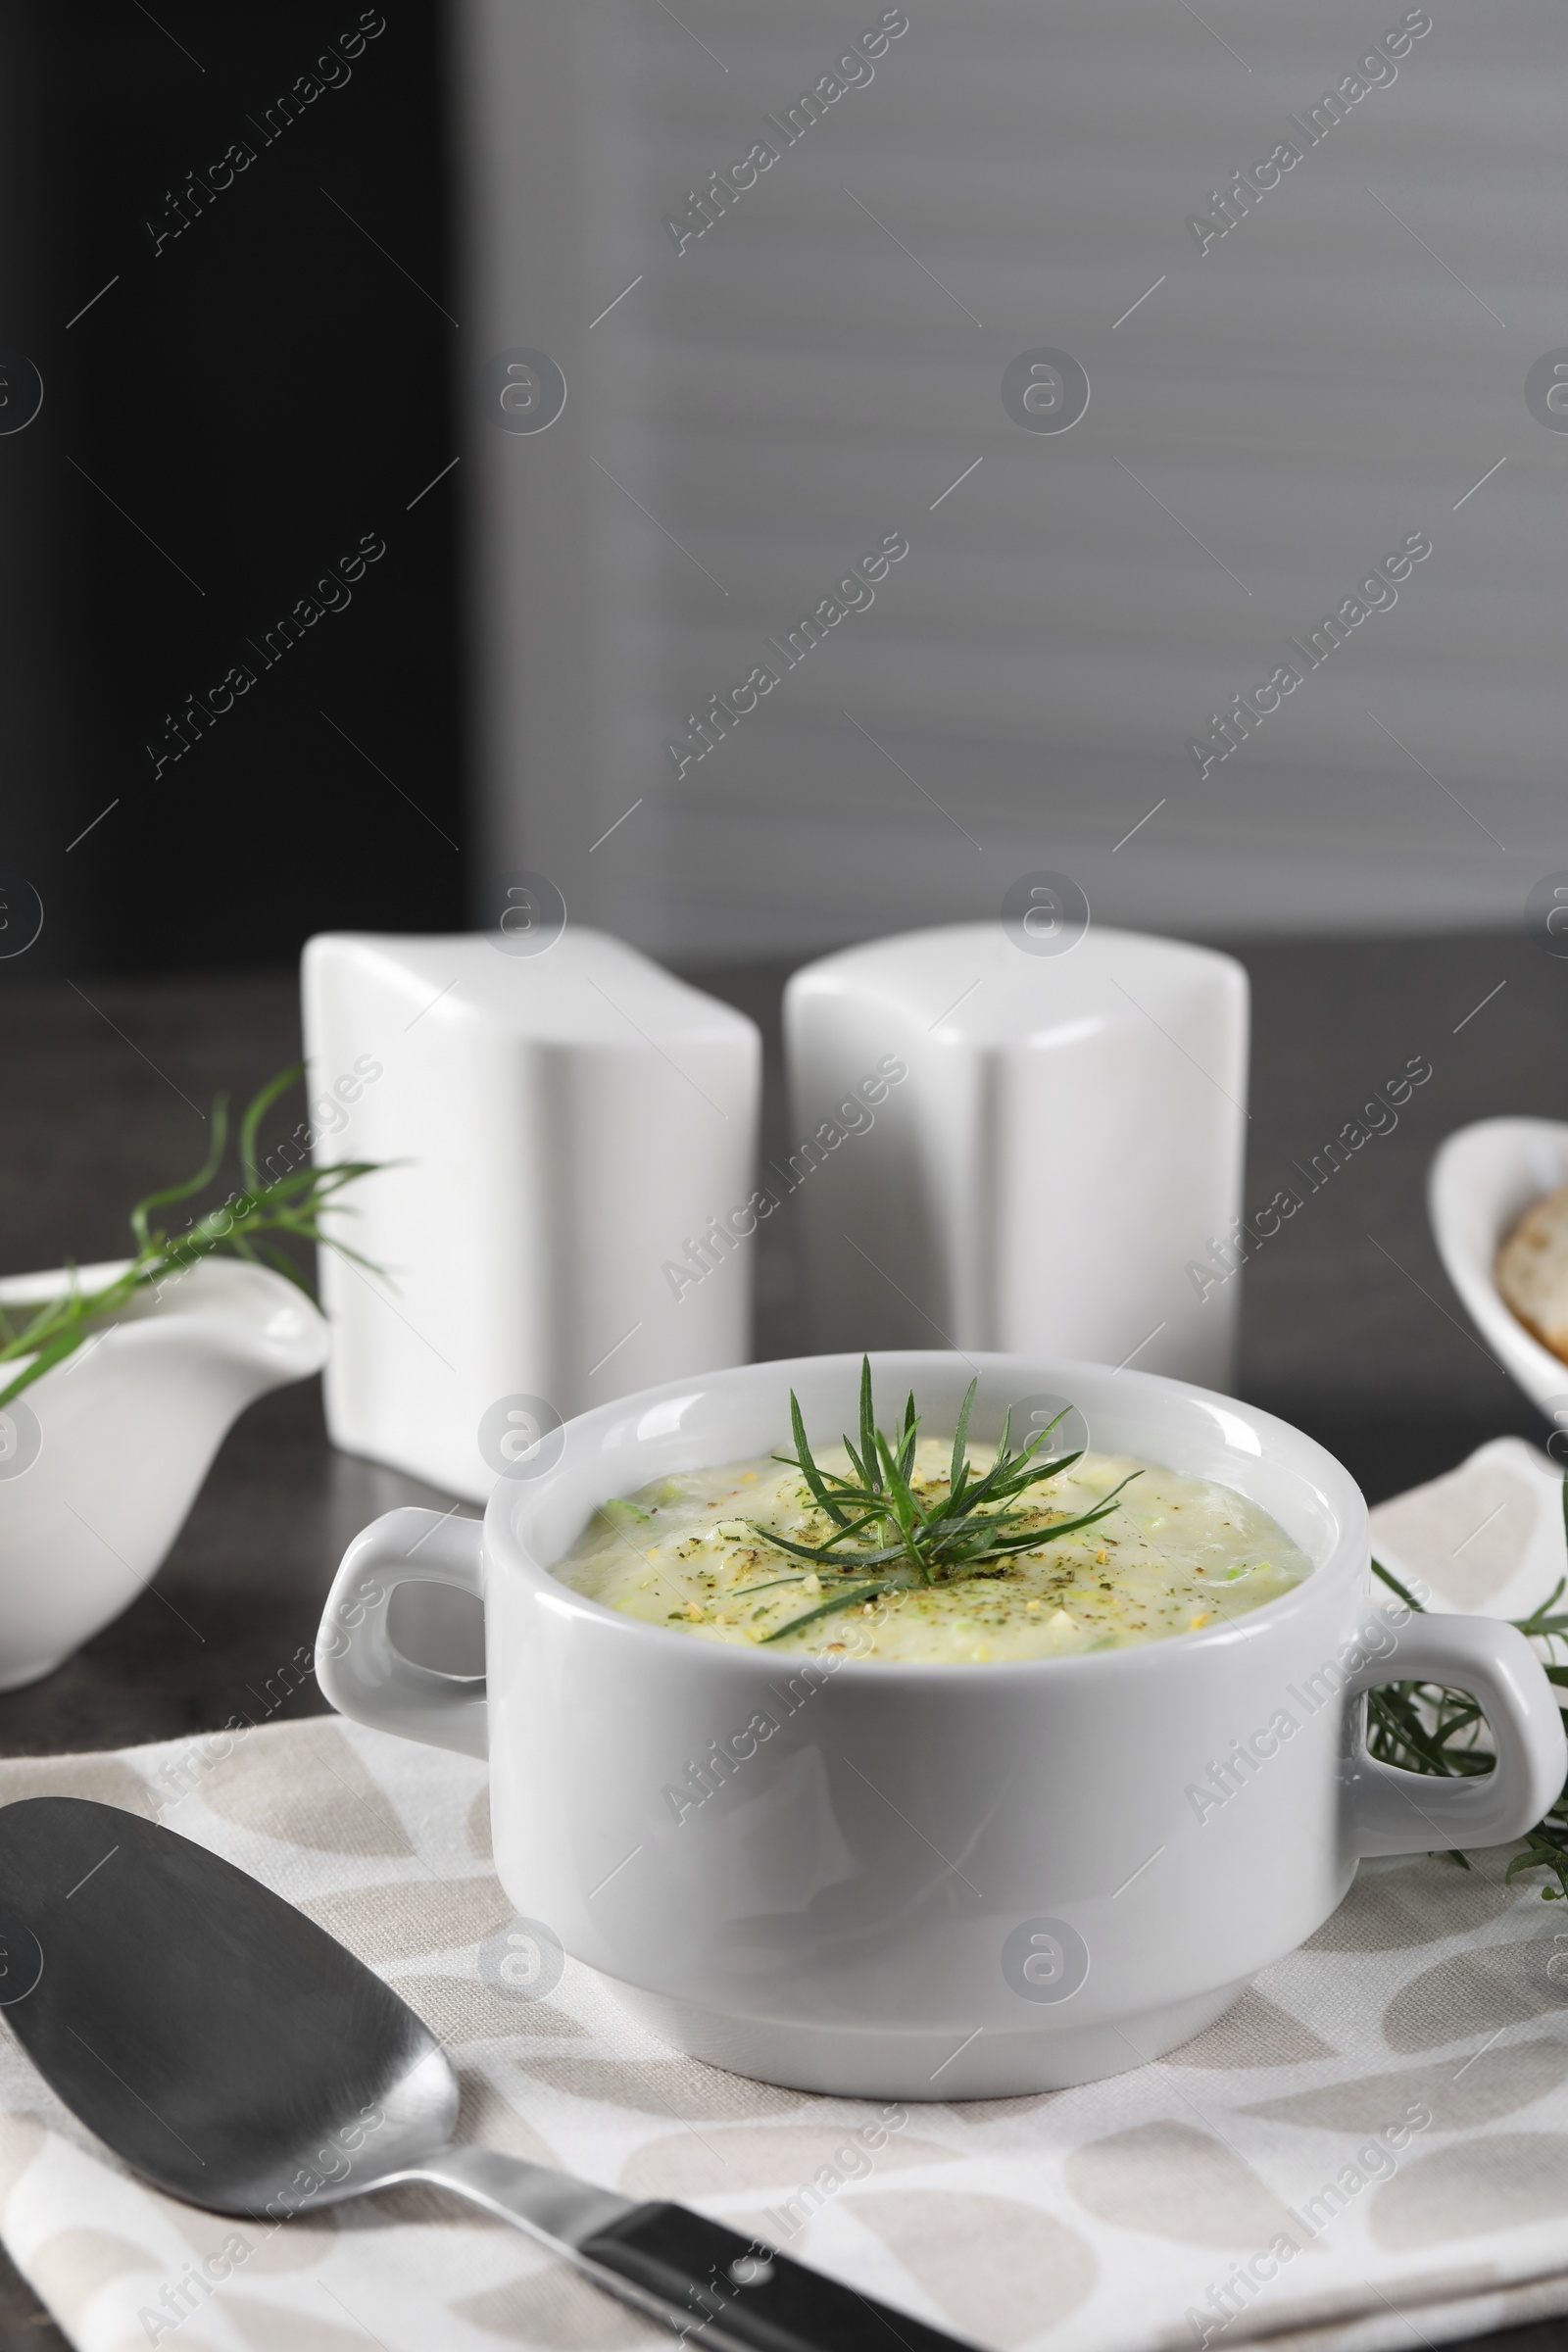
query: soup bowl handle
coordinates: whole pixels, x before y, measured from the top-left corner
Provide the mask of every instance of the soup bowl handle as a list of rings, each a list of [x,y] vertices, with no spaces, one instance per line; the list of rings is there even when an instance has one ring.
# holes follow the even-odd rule
[[[1516,1838],[1535,1826],[1562,1789],[1568,1754],[1556,1694],[1529,1642],[1510,1624],[1487,1617],[1422,1613],[1401,1626],[1394,1652],[1370,1662],[1349,1678],[1345,1694],[1350,1698],[1395,1681],[1421,1681],[1461,1689],[1478,1700],[1493,1737],[1496,1764],[1487,1774],[1452,1780],[1413,1773],[1376,1761],[1360,1744],[1348,1774],[1348,1838],[1357,1854],[1371,1856],[1494,1845]]]
[[[331,1587],[318,1637],[315,1665],[319,1688],[331,1705],[349,1718],[400,1736],[482,1758],[488,1753],[485,1683],[447,1675],[412,1661],[395,1645],[389,1626],[390,1597],[401,1584],[441,1584],[483,1598],[483,1522],[408,1506],[382,1515],[351,1543]]]

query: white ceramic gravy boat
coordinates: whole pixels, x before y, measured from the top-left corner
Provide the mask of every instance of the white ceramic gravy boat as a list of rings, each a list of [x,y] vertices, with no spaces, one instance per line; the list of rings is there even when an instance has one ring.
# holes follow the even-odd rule
[[[232,1259],[210,1258],[125,1308],[114,1323],[0,1409],[0,1691],[40,1680],[132,1602],[166,1557],[229,1425],[254,1397],[319,1370],[327,1353],[328,1326],[310,1300],[277,1273]],[[0,1303],[16,1327],[27,1307],[64,1292],[70,1276],[54,1271],[0,1279]],[[99,1288],[123,1269],[117,1261],[77,1269],[82,1289]],[[0,1366],[0,1391],[23,1366],[21,1360]]]

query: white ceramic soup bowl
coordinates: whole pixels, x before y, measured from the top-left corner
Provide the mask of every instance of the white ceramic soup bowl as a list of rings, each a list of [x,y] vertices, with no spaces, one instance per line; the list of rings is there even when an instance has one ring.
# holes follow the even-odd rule
[[[1254,1975],[1311,1935],[1344,1897],[1360,1856],[1499,1842],[1530,1827],[1563,1784],[1564,1739],[1550,1687],[1524,1639],[1495,1620],[1412,1615],[1370,1576],[1365,1503],[1348,1472],[1303,1434],[1254,1408],[1170,1379],[1024,1355],[897,1352],[871,1358],[883,1416],[912,1388],[928,1434],[952,1431],[970,1373],[980,1374],[972,1434],[995,1440],[1008,1405],[1054,1394],[1081,1407],[1094,1445],[1225,1483],[1268,1510],[1313,1562],[1310,1578],[1253,1613],[1145,1646],[1020,1663],[905,1664],[726,1645],[631,1620],[570,1591],[550,1575],[598,1504],[668,1474],[781,1449],[794,1388],[813,1446],[856,1426],[859,1358],[817,1357],[713,1372],[618,1400],[569,1422],[495,1489],[482,1524],[406,1508],[379,1519],[349,1547],[329,1599],[317,1653],[321,1689],[347,1716],[489,1759],[495,1862],[507,1894],[665,2041],[708,2062],[802,2088],[861,2097],[976,2098],[1081,2082],[1152,2059],[1216,2020]],[[1486,1778],[1445,1785],[1379,1766],[1364,1751],[1359,1694],[1378,1682],[1431,1676],[1474,1690],[1494,1730],[1498,1763]],[[409,1580],[456,1585],[483,1599],[488,1676],[480,1687],[410,1663],[388,1633],[389,1596]]]

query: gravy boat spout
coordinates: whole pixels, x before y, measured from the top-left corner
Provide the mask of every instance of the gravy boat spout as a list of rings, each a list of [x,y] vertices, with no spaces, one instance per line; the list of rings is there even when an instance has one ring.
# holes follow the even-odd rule
[[[128,1303],[113,1321],[0,1409],[0,1691],[40,1680],[132,1602],[167,1556],[228,1427],[256,1396],[320,1370],[328,1349],[327,1324],[308,1298],[279,1274],[237,1260],[209,1258]],[[0,1303],[15,1328],[34,1307],[66,1291],[74,1277],[62,1270],[0,1280]],[[77,1269],[74,1278],[83,1289],[100,1288],[123,1269],[112,1263]],[[22,1369],[24,1359],[0,1366],[0,1391]]]

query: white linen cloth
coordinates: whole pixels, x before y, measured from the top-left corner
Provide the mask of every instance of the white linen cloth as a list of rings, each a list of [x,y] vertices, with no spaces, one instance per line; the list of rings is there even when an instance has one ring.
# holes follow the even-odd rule
[[[1249,2339],[1377,2352],[1568,2310],[1568,1907],[1543,1901],[1539,1876],[1505,1889],[1506,1850],[1481,1855],[1468,1875],[1442,1857],[1371,1864],[1310,1944],[1267,1971],[1217,2026],[1156,2065],[1062,2093],[894,2111],[760,2085],[681,2058],[642,2032],[575,1963],[543,1997],[529,1995],[527,1945],[508,1945],[514,1915],[491,1871],[483,1766],[327,1718],[215,1740],[0,1764],[0,1798],[74,1792],[154,1816],[256,1875],[369,1960],[445,2040],[464,2082],[464,2133],[643,2197],[675,2197],[750,2232],[814,2182],[822,2200],[788,2249],[822,2269],[995,2351],[1107,2352]],[[429,2191],[402,2189],[260,2229],[181,2206],[132,2179],[60,2107],[8,2034],[0,2034],[0,2234],[13,2258],[82,2352],[494,2352],[498,2344],[590,2352],[669,2341],[514,2232]],[[1450,1475],[1375,1512],[1380,1557],[1432,1588],[1433,1604],[1522,1615],[1562,1573],[1558,1475],[1519,1441],[1498,1441]],[[1233,2283],[1281,2235],[1300,2243],[1264,2282]]]

